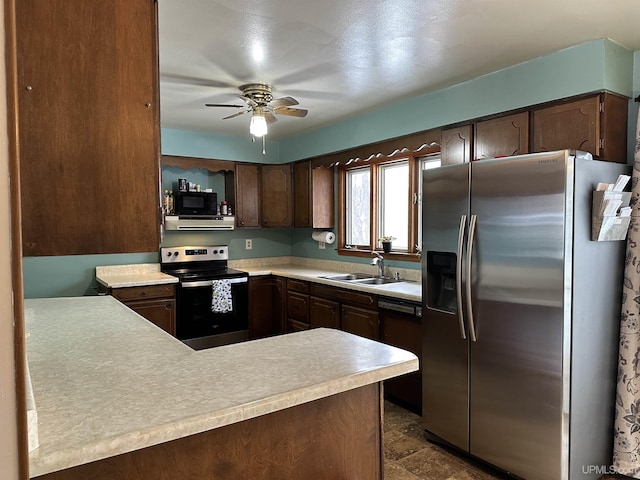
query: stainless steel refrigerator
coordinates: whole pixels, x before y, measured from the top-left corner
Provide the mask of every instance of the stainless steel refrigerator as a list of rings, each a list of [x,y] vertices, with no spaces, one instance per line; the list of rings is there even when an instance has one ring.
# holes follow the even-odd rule
[[[625,241],[591,242],[591,196],[598,182],[614,183],[619,174],[629,174],[629,166],[571,157],[568,150],[488,160],[427,170],[423,175],[423,417],[425,429],[435,437],[516,476],[532,480],[598,478],[611,463],[618,338]]]

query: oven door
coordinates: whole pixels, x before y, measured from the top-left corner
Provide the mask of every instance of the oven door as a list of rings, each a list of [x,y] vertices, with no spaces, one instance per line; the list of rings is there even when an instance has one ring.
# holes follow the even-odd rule
[[[177,302],[176,337],[196,350],[210,347],[240,342],[248,339],[248,277],[243,277],[223,279],[231,283],[232,309],[229,313],[212,312],[213,280],[180,282],[177,294]]]

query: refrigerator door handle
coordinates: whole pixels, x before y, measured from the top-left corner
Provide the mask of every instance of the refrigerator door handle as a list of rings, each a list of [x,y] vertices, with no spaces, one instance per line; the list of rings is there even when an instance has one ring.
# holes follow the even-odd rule
[[[463,340],[466,340],[466,335],[463,316],[462,287],[462,260],[463,252],[464,234],[467,216],[463,214],[461,216],[459,230],[457,251],[456,274],[456,287],[457,309],[459,323],[461,336]]]
[[[469,335],[472,342],[476,342],[477,338],[475,328],[473,315],[472,296],[472,257],[476,223],[477,221],[477,215],[471,215],[468,238],[468,246],[466,278],[466,296],[468,319]]]

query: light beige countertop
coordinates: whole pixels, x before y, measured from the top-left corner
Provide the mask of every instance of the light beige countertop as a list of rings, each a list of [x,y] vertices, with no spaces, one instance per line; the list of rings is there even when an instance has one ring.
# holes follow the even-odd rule
[[[347,273],[375,273],[375,267],[364,264],[295,257],[279,257],[275,258],[240,260],[229,260],[229,267],[248,272],[250,276],[274,275],[319,283],[332,286],[417,302],[421,302],[422,297],[420,271],[398,268],[386,267],[386,275],[397,272],[407,281],[379,285],[364,285],[327,279],[322,277]],[[110,288],[117,288],[172,283],[178,282],[177,277],[160,272],[160,264],[133,264],[131,265],[103,266],[96,266],[96,278],[99,283]]]
[[[267,275],[271,274],[284,277],[315,282],[336,287],[343,288],[412,301],[420,302],[422,297],[420,281],[407,281],[378,285],[363,285],[348,282],[332,280],[321,277],[351,273],[371,273],[371,268],[366,265],[350,266],[346,272],[344,268],[337,270],[330,270],[311,265],[301,265],[293,263],[250,266],[233,266],[237,269],[248,272],[250,276]]]
[[[178,283],[178,278],[161,272],[159,263],[154,264],[134,264],[130,265],[96,266],[96,280],[101,284],[109,288],[118,288],[162,284]]]
[[[418,358],[403,350],[337,330],[317,329],[198,351],[192,350],[110,296],[31,299],[25,301],[28,359],[38,417],[39,447],[30,453],[30,474],[37,476],[213,429],[353,389],[417,370]]]

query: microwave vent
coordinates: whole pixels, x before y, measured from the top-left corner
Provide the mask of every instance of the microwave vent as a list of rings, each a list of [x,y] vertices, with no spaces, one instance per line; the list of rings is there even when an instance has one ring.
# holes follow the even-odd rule
[[[233,230],[235,225],[235,216],[205,216],[187,215],[185,216],[165,216],[165,229],[169,231],[218,231]]]

